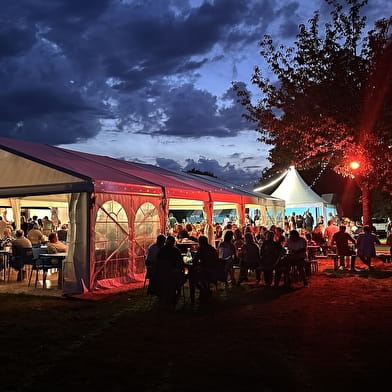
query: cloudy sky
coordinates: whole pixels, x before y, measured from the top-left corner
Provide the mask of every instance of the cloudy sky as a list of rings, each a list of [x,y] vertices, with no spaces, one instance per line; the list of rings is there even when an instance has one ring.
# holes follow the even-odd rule
[[[211,172],[219,177],[238,184],[250,184],[259,177],[262,169],[268,166],[266,147],[257,141],[258,133],[240,116],[244,109],[237,104],[231,88],[232,81],[244,82],[251,89],[249,82],[255,65],[263,65],[258,45],[265,33],[271,34],[276,41],[293,42],[300,23],[306,23],[316,9],[327,15],[325,0],[85,0],[1,0],[0,28],[0,135],[49,144],[71,149],[153,164],[170,169],[185,170],[194,168]],[[391,2],[383,0],[370,0],[364,11],[370,21],[391,15]]]

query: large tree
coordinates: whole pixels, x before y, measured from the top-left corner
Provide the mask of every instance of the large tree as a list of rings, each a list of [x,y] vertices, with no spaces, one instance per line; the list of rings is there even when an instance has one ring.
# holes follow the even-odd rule
[[[265,73],[259,67],[255,67],[251,82],[260,88],[263,96],[257,103],[253,103],[251,93],[234,82],[241,103],[247,108],[246,117],[257,124],[257,130],[260,134],[259,141],[271,145],[269,159],[275,172],[282,170],[293,164],[299,168],[329,167],[341,175],[354,177],[362,193],[362,211],[365,223],[371,223],[370,199],[372,190],[379,188],[392,193],[392,39],[391,35],[392,17],[385,18],[376,22],[373,29],[364,33],[366,18],[360,14],[367,1],[345,0],[346,8],[338,0],[325,0],[331,8],[331,20],[324,24],[324,31],[320,31],[320,15],[317,10],[307,25],[301,24],[293,47],[275,45],[271,36],[265,36],[260,44],[262,56],[270,67],[274,78]],[[356,170],[350,166],[351,161],[358,161],[360,165]]]

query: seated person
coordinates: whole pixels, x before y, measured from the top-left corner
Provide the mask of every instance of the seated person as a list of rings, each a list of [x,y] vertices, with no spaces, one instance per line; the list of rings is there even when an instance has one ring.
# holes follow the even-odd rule
[[[68,248],[68,246],[60,241],[58,240],[57,233],[53,232],[49,234],[48,239],[49,241],[47,245],[47,253],[51,254],[58,253],[67,252]]]
[[[201,235],[198,240],[199,242],[199,247],[192,260],[192,267],[189,268],[189,276],[190,294],[191,302],[194,303],[195,299],[195,288],[197,287],[200,292],[200,300],[207,299],[211,294],[210,287],[210,283],[217,283],[216,274],[219,260],[217,251],[213,246],[208,243],[208,237]]]
[[[317,250],[320,249],[320,248],[316,242],[312,238],[312,234],[308,232],[308,233],[305,234],[305,236],[307,244],[307,250],[308,260],[313,260],[315,259],[317,254]],[[314,248],[317,247],[319,248]]]
[[[0,249],[5,249],[6,247],[10,247],[12,246],[12,242],[14,239],[14,237],[12,237],[12,233],[10,227],[9,229],[8,227],[4,229],[3,236],[0,241]]]
[[[67,225],[65,224],[64,223],[61,227],[61,229],[57,231],[57,235],[59,240],[60,241],[64,243],[68,242],[67,241],[67,233],[68,235]]]
[[[3,236],[0,241],[0,249],[5,249],[8,247],[12,248],[12,242],[14,239],[11,234],[11,229],[7,227],[4,229]],[[4,261],[5,256],[4,255],[0,255],[0,271],[2,271],[4,269],[5,265],[4,266],[5,260]]]
[[[323,255],[327,255],[327,243],[323,235],[323,226],[322,224],[318,224],[313,230],[311,233],[312,238],[321,249]]]
[[[31,242],[33,247],[39,247],[42,245],[41,244],[45,243],[45,238],[42,232],[39,230],[38,225],[39,224],[34,224],[32,229],[28,231],[27,236],[27,237]]]
[[[186,230],[188,235],[187,236],[188,239],[195,242],[198,242],[198,236],[197,231],[193,225],[189,223],[187,223],[185,228]]]
[[[28,248],[32,248],[31,241],[24,236],[24,230],[18,229],[15,233],[15,238],[12,242],[12,253],[11,266],[18,271],[17,281],[23,281],[25,273],[24,269],[24,265],[22,261],[18,258],[23,255],[23,249]]]
[[[287,245],[288,253],[287,260],[292,267],[295,266],[297,267],[300,278],[303,282],[304,286],[308,286],[305,270],[305,261],[307,254],[307,243],[305,239],[299,235],[299,232],[294,229],[289,232],[289,237],[286,244]]]

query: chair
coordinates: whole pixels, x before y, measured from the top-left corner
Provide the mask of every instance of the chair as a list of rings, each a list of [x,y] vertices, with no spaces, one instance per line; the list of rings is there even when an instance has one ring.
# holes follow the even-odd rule
[[[34,271],[36,272],[35,283],[35,288],[37,287],[39,271],[42,271],[43,288],[46,288],[46,281],[47,275],[49,270],[58,268],[58,263],[56,259],[56,264],[53,263],[51,258],[41,257],[41,255],[47,252],[47,248],[33,248],[33,254],[34,252],[32,268],[30,272],[28,286],[30,286],[31,282],[32,275]]]
[[[22,281],[24,278],[24,272],[25,274],[24,267],[26,265],[33,265],[33,253],[32,248],[18,248],[16,256],[14,253],[10,259],[10,263],[9,267],[11,267],[18,271],[18,274],[17,281]],[[8,282],[10,279],[11,268],[8,269],[8,270]]]

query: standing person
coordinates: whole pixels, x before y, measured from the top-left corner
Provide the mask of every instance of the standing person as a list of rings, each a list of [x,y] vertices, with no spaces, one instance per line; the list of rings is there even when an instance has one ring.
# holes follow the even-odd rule
[[[175,227],[175,226],[178,222],[176,218],[173,213],[169,213],[168,222],[169,229],[172,233],[174,229]]]
[[[169,235],[166,239],[165,244],[157,253],[156,258],[156,268],[154,268],[154,288],[158,297],[163,301],[164,305],[174,308],[176,304],[178,295],[181,291],[181,289],[186,280],[184,272],[184,266],[182,256],[180,250],[175,245],[176,241],[174,236]]]
[[[390,217],[388,217],[387,226],[387,231],[389,234],[392,230],[392,221]]]
[[[37,226],[39,226],[38,221],[38,216],[34,215],[33,217],[28,219],[28,231],[32,229],[35,224],[37,224]]]
[[[351,258],[351,270],[354,271],[355,269],[355,258],[350,256],[353,256],[353,252],[348,245],[350,241],[355,247],[356,241],[350,234],[346,232],[346,225],[340,225],[338,230],[332,237],[331,242],[332,246],[336,245],[337,253],[338,258],[339,256],[339,269],[342,270],[345,268],[345,260],[349,255]],[[348,262],[347,265],[348,267]]]
[[[319,224],[323,226],[324,226],[324,218],[323,216],[319,216],[317,219],[317,224]]]
[[[215,234],[214,232],[215,238],[215,247],[217,248],[220,242],[223,238],[222,236],[223,232],[222,226],[218,224],[216,224],[215,227]]]
[[[290,226],[289,219],[286,215],[284,218],[284,231],[288,233],[290,230]]]
[[[227,214],[223,220],[223,221],[222,225],[224,230],[228,227],[227,226],[230,222],[230,216],[228,215]]]
[[[150,294],[155,294],[154,287],[154,280],[153,278],[154,274],[154,270],[156,267],[157,254],[160,249],[165,245],[166,238],[164,234],[159,234],[156,239],[156,242],[150,245],[147,251],[145,262],[146,268],[146,274],[145,279],[148,279],[149,281],[147,293]]]
[[[392,259],[392,229],[390,229],[389,233],[386,239],[386,245],[389,245],[390,247],[390,255]]]
[[[238,256],[238,260],[242,249],[242,248],[245,243],[244,235],[243,234],[241,230],[241,229],[238,228],[234,230],[233,235],[233,243],[235,248],[236,254]]]
[[[235,247],[233,243],[233,231],[227,230],[224,235],[223,241],[221,241],[218,247],[218,254],[220,265],[223,269],[224,273],[225,284],[231,284],[229,283],[235,284],[235,279],[233,265],[234,267],[234,261],[237,256]]]
[[[248,270],[251,269],[256,271],[256,284],[259,284],[260,280],[260,250],[258,245],[254,242],[254,238],[253,234],[249,232],[245,234],[245,242],[242,246],[241,252],[239,256],[240,262],[240,274],[238,284],[239,285],[244,281],[248,281]]]
[[[363,232],[358,235],[357,242],[357,255],[365,265],[367,265],[369,270],[375,268],[371,264],[371,259],[376,256],[376,252],[375,247],[376,244],[380,245],[380,241],[375,234],[371,233],[371,229],[369,225],[363,225]]]
[[[290,230],[292,230],[296,229],[296,217],[295,212],[292,212],[292,213],[289,218],[289,224]]]
[[[228,222],[230,223],[226,223],[228,224],[223,228],[222,236],[223,240],[227,231],[232,231],[232,232],[234,231],[232,223]]]
[[[256,279],[260,280],[260,275],[263,271],[264,282],[266,286],[271,286],[273,279],[273,272],[278,262],[280,257],[283,253],[284,249],[282,245],[278,242],[274,241],[274,231],[267,231],[263,242],[260,248],[260,266],[259,270],[256,270]]]
[[[24,232],[24,235],[27,236],[28,230],[28,226],[29,226],[27,221],[24,215],[21,215],[20,220],[20,230],[21,228]]]
[[[339,229],[334,220],[330,219],[328,222],[328,224],[324,231],[323,236],[326,241],[328,250],[331,251],[332,245],[332,238],[335,233],[339,231]]]
[[[264,226],[260,226],[259,229],[259,230],[255,238],[255,239],[259,246],[261,246],[264,240],[265,240],[266,234],[268,230],[268,228]]]
[[[296,229],[302,229],[304,226],[304,219],[302,215],[301,214],[297,214],[295,220],[296,218]]]
[[[52,221],[47,217],[49,216],[45,216],[42,220],[42,232],[45,236],[49,236],[50,233],[54,230],[54,226]]]
[[[277,226],[274,229],[274,241],[279,243],[282,246],[284,246],[286,241],[286,238],[284,230],[281,227]]]
[[[308,233],[312,232],[314,224],[314,219],[310,211],[306,211],[305,216],[305,228]]]

